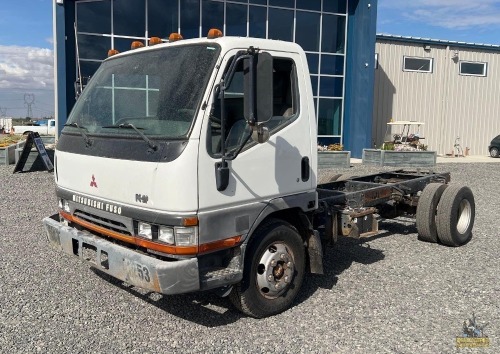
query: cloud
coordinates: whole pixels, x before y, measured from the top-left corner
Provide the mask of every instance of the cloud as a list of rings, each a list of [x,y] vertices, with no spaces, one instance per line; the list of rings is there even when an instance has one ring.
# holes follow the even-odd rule
[[[6,46],[0,45],[0,89],[20,89],[25,90],[48,89],[52,89],[54,81],[53,58],[53,51],[48,49],[32,47],[12,46]]]
[[[397,0],[380,0],[379,7],[381,11],[396,11],[402,14],[406,19],[416,23],[423,23],[434,26],[450,29],[483,29],[489,27],[500,27],[500,0],[483,0],[480,2],[472,2],[469,0],[414,0],[410,2],[404,2]]]
[[[36,99],[32,108],[34,117],[42,117],[54,114],[54,85],[53,54],[52,50],[48,49],[33,47],[13,46],[0,45],[0,106],[7,111],[7,116],[20,117],[25,117],[27,113],[27,107],[24,103],[24,93],[31,93],[35,95]]]

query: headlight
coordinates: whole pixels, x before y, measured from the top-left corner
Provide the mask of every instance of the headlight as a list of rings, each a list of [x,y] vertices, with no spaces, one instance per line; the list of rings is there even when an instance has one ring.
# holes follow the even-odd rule
[[[179,246],[190,246],[197,245],[198,239],[198,228],[199,227],[196,226],[192,227],[176,227],[174,228],[176,245]]]
[[[171,244],[175,244],[174,232],[173,228],[169,227],[161,226],[159,228],[158,240],[163,242]]]
[[[138,235],[145,238],[152,239],[152,226],[149,224],[141,222],[139,222],[138,225]]]

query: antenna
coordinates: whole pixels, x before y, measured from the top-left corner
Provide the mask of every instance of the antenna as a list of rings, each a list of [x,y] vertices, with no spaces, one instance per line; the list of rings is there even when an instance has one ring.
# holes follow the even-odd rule
[[[27,107],[27,118],[32,118],[33,113],[32,110],[32,106],[35,102],[35,95],[32,93],[25,93],[24,96],[24,103]]]

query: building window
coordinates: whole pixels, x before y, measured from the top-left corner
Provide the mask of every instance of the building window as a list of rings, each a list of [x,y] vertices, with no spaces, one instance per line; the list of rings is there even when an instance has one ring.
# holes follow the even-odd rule
[[[167,38],[172,32],[178,32],[179,23],[178,18],[178,0],[148,0],[148,36],[150,37],[155,36],[163,38]]]
[[[120,35],[138,37],[145,37],[146,26],[145,21],[145,2],[142,0],[133,2],[115,1],[113,3],[113,18],[118,20],[113,22],[113,31],[115,35]]]
[[[311,51],[318,52],[319,50],[320,29],[321,19],[321,14],[313,12],[297,11],[296,14],[296,27],[295,42],[302,46],[305,51]]]
[[[243,5],[227,3],[226,6],[226,31],[225,35],[232,36],[238,36],[245,37],[247,34],[247,25],[246,20],[241,20],[247,18],[247,5]],[[264,23],[264,36],[265,34],[265,21]]]
[[[342,124],[341,120],[342,114],[342,100],[338,99],[321,98],[319,99],[318,118],[318,137],[331,136],[340,136]]]
[[[294,11],[272,8],[270,8],[268,18],[268,38],[273,39],[285,41],[293,41],[294,23]]]
[[[79,32],[106,34],[111,34],[111,1],[101,1],[99,2],[76,2],[76,19],[77,27]]]
[[[306,53],[310,72],[317,121],[322,139],[332,139],[336,142],[341,141],[344,110],[344,92],[346,65],[348,6],[348,0],[136,0],[132,1],[120,0],[83,0],[74,2],[77,34],[78,57],[75,61],[75,80],[87,82],[111,48],[124,52],[130,50],[132,41],[140,41],[147,47],[151,36],[159,36],[165,43],[170,33],[179,31],[185,39],[191,38],[206,37],[209,28],[215,27],[221,29],[225,35],[275,39],[295,42],[302,46]]]
[[[471,76],[480,76],[485,77],[487,72],[487,63],[481,62],[474,62],[460,61],[459,70],[460,75]]]
[[[432,73],[433,67],[433,58],[426,58],[410,57],[406,57],[405,55],[403,63],[403,71],[422,72]]]
[[[220,2],[216,2],[205,0],[202,3],[202,28],[201,37],[206,36],[211,28],[215,28],[223,30],[224,26],[224,3]]]

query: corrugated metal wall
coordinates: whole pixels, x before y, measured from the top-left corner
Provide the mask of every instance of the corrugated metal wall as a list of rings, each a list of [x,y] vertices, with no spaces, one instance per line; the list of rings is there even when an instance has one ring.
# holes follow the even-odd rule
[[[411,120],[421,121],[425,123],[420,129],[421,136],[426,137],[423,141],[430,150],[435,150],[440,154],[451,153],[456,137],[460,137],[460,143],[464,150],[469,146],[471,155],[488,155],[487,148],[492,138],[500,134],[500,52],[469,48],[448,46],[439,44],[429,44],[430,48],[425,49],[422,43],[402,42],[378,39],[375,52],[378,53],[378,67],[375,74],[375,87],[373,133],[374,144],[379,146],[383,143],[388,121]],[[403,56],[433,58],[433,73],[403,72]],[[465,76],[459,74],[459,61],[487,62],[487,77]],[[393,127],[392,134],[396,132],[397,128]]]

